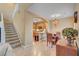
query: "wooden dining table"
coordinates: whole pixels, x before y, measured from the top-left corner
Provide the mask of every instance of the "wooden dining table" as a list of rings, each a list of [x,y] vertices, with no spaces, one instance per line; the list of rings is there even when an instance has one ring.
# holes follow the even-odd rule
[[[76,45],[70,46],[67,45],[67,41],[63,39],[62,39],[58,41],[56,45],[56,55],[59,56],[77,56],[77,49]]]

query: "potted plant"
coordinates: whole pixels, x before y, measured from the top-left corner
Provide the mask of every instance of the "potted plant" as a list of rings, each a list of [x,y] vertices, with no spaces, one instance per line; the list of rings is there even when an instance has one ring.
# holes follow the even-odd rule
[[[78,35],[78,31],[76,29],[70,28],[64,28],[62,32],[63,37],[67,37],[66,38],[68,42],[68,45],[72,45],[74,42],[74,41]]]

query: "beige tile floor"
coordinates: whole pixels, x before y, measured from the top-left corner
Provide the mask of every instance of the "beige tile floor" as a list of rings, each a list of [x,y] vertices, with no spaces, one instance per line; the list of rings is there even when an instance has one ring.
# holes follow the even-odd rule
[[[32,47],[22,48],[18,48],[14,49],[14,52],[16,56],[55,56],[56,54],[56,47],[54,46],[51,48],[46,46],[46,41],[41,41],[39,42],[34,42]]]

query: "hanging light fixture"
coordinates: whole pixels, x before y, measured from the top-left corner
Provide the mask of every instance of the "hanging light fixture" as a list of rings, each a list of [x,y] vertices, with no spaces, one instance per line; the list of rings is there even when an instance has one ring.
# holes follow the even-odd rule
[[[59,20],[56,19],[52,21],[52,22],[55,27],[59,24]]]
[[[50,16],[53,17],[51,18],[55,20],[52,20],[52,22],[55,27],[59,24],[59,20],[55,19],[61,16],[59,15],[61,14],[55,14]]]

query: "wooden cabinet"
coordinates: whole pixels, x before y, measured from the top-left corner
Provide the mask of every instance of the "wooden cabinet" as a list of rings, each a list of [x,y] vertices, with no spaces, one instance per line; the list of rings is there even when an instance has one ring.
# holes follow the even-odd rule
[[[76,46],[69,46],[65,43],[62,44],[60,41],[56,46],[56,55],[59,56],[77,56],[77,50]]]

